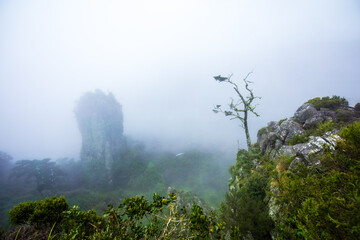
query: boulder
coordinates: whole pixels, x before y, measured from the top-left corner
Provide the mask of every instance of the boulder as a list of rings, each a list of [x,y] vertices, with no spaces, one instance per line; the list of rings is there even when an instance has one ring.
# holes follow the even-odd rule
[[[283,145],[278,151],[276,155],[278,156],[285,155],[290,157],[291,156],[295,156],[296,154],[296,152],[293,146],[287,145]]]
[[[318,124],[326,119],[323,113],[321,112],[316,112],[313,116],[307,119],[306,120],[304,124],[303,123],[303,127],[306,129],[310,129],[309,128],[317,126]]]
[[[292,165],[299,163],[303,163],[313,165],[319,164],[319,162],[314,162],[312,155],[322,153],[324,149],[324,146],[330,146],[332,149],[335,145],[335,142],[338,137],[337,135],[331,135],[330,136],[328,132],[324,137],[315,136],[311,136],[309,142],[297,144],[293,146],[283,145],[279,150],[275,156],[285,155],[290,156],[294,156],[296,157],[291,164]]]
[[[316,108],[311,104],[310,103],[306,103],[304,104],[298,108],[294,115],[294,119],[298,122],[302,124],[304,124],[305,123],[307,119],[312,118],[317,112]]]
[[[291,138],[295,136],[296,135],[301,135],[305,134],[305,132],[303,128],[302,128],[300,124],[291,119],[286,119],[288,120],[283,121],[280,125],[275,131],[276,134],[279,139],[285,144],[287,144]]]

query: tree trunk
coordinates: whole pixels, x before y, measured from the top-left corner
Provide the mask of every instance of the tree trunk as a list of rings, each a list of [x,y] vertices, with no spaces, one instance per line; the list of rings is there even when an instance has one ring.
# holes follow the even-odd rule
[[[247,110],[245,110],[244,115],[244,126],[246,137],[247,144],[248,150],[251,148],[251,140],[248,128],[247,115],[248,111],[247,113]]]

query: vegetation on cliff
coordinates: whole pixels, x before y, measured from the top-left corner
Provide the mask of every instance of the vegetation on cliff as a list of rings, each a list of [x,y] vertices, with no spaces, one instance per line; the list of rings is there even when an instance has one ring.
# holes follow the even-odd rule
[[[306,129],[303,134],[297,135],[282,143],[286,148],[312,145],[305,142],[320,138],[317,134],[324,137],[323,146],[311,146],[322,151],[307,151],[306,159],[301,160],[298,155],[286,154],[271,155],[271,148],[276,145],[267,145],[268,151],[263,151],[261,138],[247,150],[242,149],[238,151],[236,162],[229,170],[231,177],[228,183],[228,192],[221,192],[219,184],[226,176],[216,166],[213,155],[196,151],[184,153],[179,155],[146,153],[139,145],[129,143],[129,149],[118,160],[111,173],[115,183],[102,182],[102,192],[97,185],[90,189],[86,177],[80,177],[89,170],[80,163],[69,161],[62,165],[49,164],[49,159],[18,162],[13,173],[20,172],[32,177],[34,189],[37,184],[37,175],[31,175],[34,171],[25,166],[39,165],[36,169],[54,173],[55,166],[62,168],[70,180],[51,186],[38,192],[51,193],[52,188],[61,189],[68,196],[51,198],[35,201],[25,201],[13,207],[9,212],[10,221],[14,225],[13,229],[1,235],[6,239],[179,239],[360,239],[360,233],[360,141],[360,126],[357,110],[347,106],[350,118],[343,120],[341,115],[332,113],[332,120],[324,118],[313,126]],[[215,211],[200,198],[184,191],[168,188],[168,197],[162,197],[158,194],[153,194],[153,201],[148,201],[151,191],[165,195],[167,185],[204,194],[208,201],[214,197],[213,202],[218,202],[221,197],[225,196],[225,200],[221,203],[219,210]],[[317,99],[319,105],[333,100],[342,104],[329,105],[334,113],[343,108],[345,101],[338,97]],[[314,116],[324,116],[322,110],[313,110],[310,104],[299,109],[310,119]],[[270,131],[279,126],[276,122],[260,130],[258,136],[272,136]],[[298,123],[289,123],[292,119],[284,120],[280,125],[289,127],[307,123],[305,118]],[[51,179],[62,175],[41,174]],[[8,155],[2,154],[5,163],[12,158]],[[102,208],[95,207],[101,202]],[[79,202],[89,205],[80,206]],[[304,116],[297,115],[299,120]]]

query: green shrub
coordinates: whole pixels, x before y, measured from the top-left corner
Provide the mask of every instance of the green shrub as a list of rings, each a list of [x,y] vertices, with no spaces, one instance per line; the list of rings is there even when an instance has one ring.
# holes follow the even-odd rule
[[[11,223],[11,224],[16,225],[24,224],[28,223],[28,222],[30,218],[33,214],[35,210],[36,204],[37,206],[36,202],[25,202],[18,204],[19,205],[13,207],[9,212],[9,219]]]
[[[342,109],[337,109],[335,113],[336,113],[336,118],[338,122],[347,122],[351,121],[352,117],[352,113],[350,111]]]
[[[294,145],[302,143],[305,143],[309,141],[309,137],[306,135],[296,135],[290,139],[288,144],[290,145]]]
[[[46,198],[45,200],[41,200],[34,202],[27,202],[21,203],[13,207],[9,212],[10,222],[14,225],[22,224],[27,223],[38,227],[43,226],[48,226],[53,224],[62,220],[62,213],[69,208],[68,204],[63,196],[62,196],[57,198],[58,197]]]
[[[90,236],[94,234],[96,230],[100,229],[105,226],[105,220],[103,217],[97,216],[95,210],[84,211],[80,211],[78,206],[73,206],[72,208],[64,212],[63,221],[61,225],[64,231],[63,236],[62,234],[62,239],[86,239]]]
[[[330,121],[323,122],[318,124],[316,128],[312,129],[310,129],[307,133],[307,135],[321,136],[327,132],[331,131],[335,129],[339,129],[343,126],[342,125],[341,123],[336,123],[330,120]]]
[[[360,112],[360,102],[356,104],[354,108],[355,108],[355,111]]]
[[[256,148],[252,148],[247,151],[243,149],[239,150],[237,155],[236,164],[232,166],[229,170],[231,174],[231,178],[229,182],[229,190],[225,197],[225,202],[221,203],[220,212],[221,217],[227,224],[231,239],[241,239],[248,238],[250,234],[255,239],[270,239],[270,233],[274,227],[274,223],[269,215],[268,198],[266,198],[266,192],[269,191],[269,170],[273,168],[267,164],[269,159],[265,156],[262,156],[260,149]]]
[[[276,171],[274,175],[274,180],[278,193],[274,194],[275,203],[279,210],[277,211],[275,216],[279,239],[360,239],[360,194],[359,196],[360,182],[360,123],[356,122],[343,129],[340,133],[342,140],[338,142],[334,152],[329,149],[325,151],[324,155],[315,155],[316,159],[320,160],[321,164],[312,168],[299,164],[287,171]]]
[[[307,103],[310,103],[318,110],[322,109],[320,108],[325,108],[329,109],[334,110],[340,107],[341,106],[348,106],[348,101],[344,98],[343,98],[335,95],[330,98],[329,96],[321,98],[317,97],[309,100]]]

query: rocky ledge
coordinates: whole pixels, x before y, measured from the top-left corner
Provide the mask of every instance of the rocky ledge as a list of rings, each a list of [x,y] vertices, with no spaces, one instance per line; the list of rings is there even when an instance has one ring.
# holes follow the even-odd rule
[[[259,130],[257,136],[257,142],[261,150],[264,154],[268,154],[272,158],[284,155],[295,157],[290,166],[299,163],[303,163],[307,165],[314,165],[319,164],[311,158],[315,154],[321,154],[325,148],[334,148],[337,142],[340,138],[337,134],[341,126],[343,126],[355,121],[359,121],[360,112],[353,107],[345,106],[339,106],[335,109],[327,109],[323,108],[317,109],[310,103],[306,103],[299,107],[291,118],[278,121],[269,122],[267,126]],[[302,140],[294,141],[294,137]],[[326,129],[333,125],[333,129]]]

